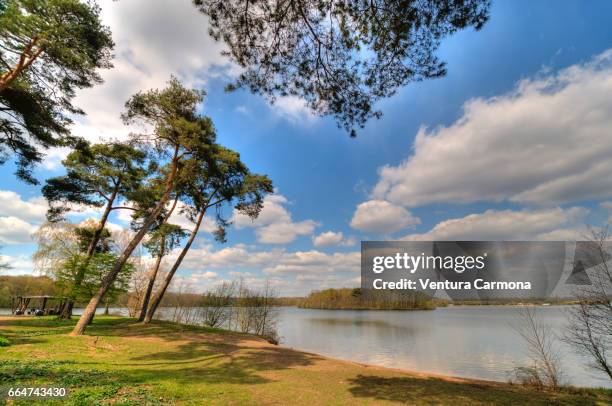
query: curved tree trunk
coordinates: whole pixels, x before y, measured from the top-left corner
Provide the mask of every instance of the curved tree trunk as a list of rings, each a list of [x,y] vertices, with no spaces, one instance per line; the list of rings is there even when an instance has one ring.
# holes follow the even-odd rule
[[[168,201],[171,193],[174,188],[174,183],[178,168],[178,145],[174,153],[171,171],[166,182],[166,189],[162,197],[155,208],[143,223],[142,227],[130,242],[116,262],[111,270],[103,279],[100,287],[96,293],[91,299],[70,335],[82,335],[86,327],[94,315],[97,307],[107,291],[114,282],[118,274],[123,268],[134,250],[142,240],[155,220],[160,214],[163,208]]]
[[[162,237],[160,251],[158,256],[154,267],[150,275],[147,287],[145,294],[143,298],[141,310],[138,320],[140,323],[144,320],[154,285],[163,257],[165,254],[164,250],[165,248],[165,237]],[[178,195],[174,201],[173,205],[164,220],[162,225],[167,223],[173,212],[176,207],[178,200]]]
[[[150,275],[146,291],[145,292],[142,303],[141,310],[138,320],[141,323],[145,318],[148,306],[153,289],[156,278],[159,270],[162,259],[164,255],[163,252],[163,247],[157,257],[155,265]],[[166,244],[165,243],[162,238],[162,244]]]
[[[151,304],[143,321],[146,324],[150,323],[156,310],[160,303],[173,277],[191,246],[198,232],[207,208],[203,208],[199,214],[194,227],[186,244],[169,272],[166,276],[161,287],[152,300]]]

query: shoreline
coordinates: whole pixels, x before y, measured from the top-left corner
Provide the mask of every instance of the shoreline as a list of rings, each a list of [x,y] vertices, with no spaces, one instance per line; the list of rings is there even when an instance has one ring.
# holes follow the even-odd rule
[[[433,372],[413,370],[395,367],[391,367],[337,357],[285,345],[270,343],[266,338],[249,333],[243,333],[231,330],[220,328],[212,328],[221,334],[234,335],[247,338],[261,342],[274,347],[307,355],[319,357],[329,360],[353,365],[375,370],[377,369],[401,373],[425,379],[430,378],[441,379],[450,382],[472,383],[502,385],[516,385],[508,381],[503,381],[488,379],[445,374]],[[157,323],[173,325],[186,330],[208,329],[210,328],[200,326],[155,319],[152,324],[153,325]],[[25,319],[38,320],[41,316],[26,315],[24,316],[8,316],[0,315],[0,333],[2,330],[1,322]],[[103,317],[129,320],[134,321],[131,325],[140,325],[135,319],[125,316],[111,314]],[[612,390],[604,387],[584,387],[568,385],[563,388],[572,389],[595,389]],[[346,310],[344,309],[329,309],[332,310]],[[328,309],[316,309],[319,310],[330,310]],[[87,332],[84,336],[88,336]]]
[[[204,398],[210,403],[305,404],[383,404],[388,403],[473,405],[506,404],[510,401],[519,404],[573,404],[582,399],[591,399],[591,404],[607,404],[612,401],[612,390],[567,387],[558,392],[543,391],[504,382],[467,378],[393,368],[346,360],[283,346],[270,344],[258,336],[160,321],[147,325],[137,324],[130,318],[106,316],[97,317],[84,336],[72,337],[68,335],[75,321],[56,321],[48,317],[22,317],[0,316],[0,334],[12,342],[0,352],[0,372],[21,380],[14,384],[27,385],[56,383],[45,379],[60,379],[64,376],[79,376],[69,381],[71,390],[91,401],[110,402],[121,400],[118,396],[163,398],[174,404],[200,404]],[[35,372],[32,378],[23,378],[29,370]],[[23,372],[16,374],[10,369],[21,368]],[[138,398],[143,404],[150,398]]]

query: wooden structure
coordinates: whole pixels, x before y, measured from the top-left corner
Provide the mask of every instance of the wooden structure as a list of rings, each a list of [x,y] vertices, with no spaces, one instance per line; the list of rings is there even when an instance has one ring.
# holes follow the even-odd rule
[[[23,315],[27,314],[34,315],[56,315],[61,314],[68,301],[67,298],[47,295],[39,295],[37,296],[17,296],[11,298],[11,309],[13,315]],[[37,304],[40,306],[35,306]]]

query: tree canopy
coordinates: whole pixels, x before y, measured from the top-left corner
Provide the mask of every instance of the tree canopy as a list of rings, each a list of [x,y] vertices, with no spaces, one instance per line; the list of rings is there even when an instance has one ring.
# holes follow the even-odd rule
[[[435,54],[443,38],[468,26],[479,30],[488,19],[490,0],[430,0],[426,1],[352,0],[339,1],[333,0],[193,0],[196,7],[210,18],[210,35],[228,46],[227,55],[245,70],[228,89],[245,88],[274,100],[279,96],[297,96],[304,100],[315,113],[334,116],[338,124],[355,136],[355,127],[363,127],[367,120],[382,114],[373,107],[376,101],[393,95],[398,88],[414,81],[443,76],[446,72],[444,63]]]
[[[218,228],[215,233],[216,240],[225,242],[226,228],[229,223],[223,216],[223,207],[232,206],[235,210],[252,218],[256,218],[262,209],[265,195],[274,191],[271,180],[266,176],[251,173],[247,166],[242,162],[238,153],[215,143],[208,150],[206,154],[200,156],[196,154],[184,162],[177,176],[177,193],[185,203],[183,211],[194,224],[189,237],[174,263],[162,282],[159,289],[151,300],[151,304],[143,321],[146,323],[150,322],[173,278],[194,241],[198,233],[204,216],[210,208],[214,209]]]
[[[146,159],[146,152],[127,143],[91,144],[81,142],[66,158],[62,163],[66,170],[66,174],[48,179],[42,190],[51,207],[47,214],[48,220],[59,220],[68,210],[81,206],[99,208],[106,205],[112,211],[123,207],[113,205],[121,198],[127,201],[138,190],[140,183],[146,176],[151,167],[145,167]]]
[[[76,0],[5,0],[0,3],[0,164],[15,156],[17,166],[17,176],[30,183],[37,183],[31,175],[32,166],[42,159],[44,149],[63,145],[75,140],[70,135],[68,127],[71,123],[71,116],[84,113],[71,103],[77,89],[90,87],[102,81],[97,69],[110,68],[113,45],[110,30],[100,23],[100,10],[93,2]]]
[[[109,234],[105,228],[110,214],[113,210],[130,208],[116,205],[120,198],[127,200],[140,189],[141,182],[147,175],[147,171],[144,167],[146,154],[142,151],[128,144],[118,143],[89,145],[83,142],[62,162],[67,171],[65,175],[48,179],[42,193],[48,201],[50,207],[47,214],[48,220],[59,221],[67,211],[76,207],[104,207],[99,222],[89,228],[81,229],[77,232],[81,244],[84,244],[82,258],[74,262],[75,267],[71,268],[70,272],[74,272],[74,280],[69,302],[61,315],[65,318],[70,318],[72,309],[93,257],[100,252],[99,245],[104,243]],[[75,266],[80,265],[80,269]]]

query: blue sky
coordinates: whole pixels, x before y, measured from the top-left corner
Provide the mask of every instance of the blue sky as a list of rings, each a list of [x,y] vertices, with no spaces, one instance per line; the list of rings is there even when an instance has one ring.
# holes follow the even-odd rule
[[[116,44],[115,69],[103,73],[106,83],[80,93],[75,102],[89,114],[76,122],[73,131],[94,141],[125,137],[128,131],[117,118],[126,99],[137,90],[161,86],[173,73],[191,86],[205,88],[208,94],[202,111],[215,121],[219,142],[237,151],[254,172],[265,173],[273,180],[277,193],[268,199],[260,220],[252,223],[236,217],[226,245],[216,245],[205,231],[199,235],[195,249],[189,255],[176,283],[195,291],[241,275],[255,287],[267,279],[283,294],[299,294],[323,287],[358,285],[360,240],[373,239],[575,239],[584,233],[585,223],[597,226],[607,223],[612,207],[612,162],[608,162],[612,147],[612,32],[612,4],[608,1],[567,1],[551,2],[493,1],[490,20],[481,31],[465,30],[445,40],[437,54],[447,63],[447,77],[409,85],[379,105],[385,116],[370,122],[353,140],[330,119],[312,116],[298,99],[281,99],[274,105],[243,90],[227,94],[222,89],[238,70],[219,55],[221,47],[206,36],[206,20],[185,0],[169,10],[161,0],[101,1],[104,21],[111,26]],[[5,258],[15,266],[11,273],[33,273],[30,257],[35,248],[28,235],[42,222],[46,207],[38,188],[16,181],[11,163],[0,167],[0,240]],[[60,162],[66,151],[52,151],[35,173],[39,180],[62,173]],[[111,219],[116,229],[127,226],[125,215]],[[88,212],[73,215],[74,222],[96,214]]]

